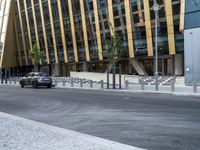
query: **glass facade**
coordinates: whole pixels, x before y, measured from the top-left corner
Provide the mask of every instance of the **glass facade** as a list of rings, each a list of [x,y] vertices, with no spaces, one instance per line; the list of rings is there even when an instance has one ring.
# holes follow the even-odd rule
[[[127,27],[131,28],[131,39],[133,39],[134,55],[136,58],[143,59],[153,59],[149,52],[150,50],[154,51],[155,21],[155,17],[153,9],[154,0],[129,0],[130,1],[122,0],[112,0],[111,7],[109,5],[108,0],[83,0],[83,5],[80,4],[81,0],[34,0],[33,2],[30,0],[26,0],[26,5],[24,4],[24,0],[15,0],[13,4],[14,8],[17,34],[19,48],[21,55],[22,64],[25,65],[25,60],[28,56],[28,64],[31,65],[31,61],[28,55],[30,47],[29,39],[33,45],[38,42],[44,54],[42,61],[42,65],[47,65],[48,61],[46,56],[49,56],[49,60],[50,64],[55,64],[57,56],[59,64],[69,64],[86,63],[86,53],[87,47],[86,42],[88,44],[90,60],[88,63],[92,65],[96,62],[100,62],[99,54],[99,45],[101,45],[103,53],[106,51],[106,47],[105,40],[111,38],[110,24],[113,24],[114,32],[120,36],[123,40],[122,49],[123,47],[122,60],[129,61],[130,53],[129,49],[130,43],[129,44],[130,39]],[[175,53],[183,53],[183,34],[179,31],[180,19],[180,7],[181,0],[170,0],[172,5],[172,17],[167,19],[168,10],[166,5],[165,0],[157,0],[157,1],[161,8],[159,12],[158,21],[158,48],[160,56],[170,56],[170,50],[169,35],[174,36],[175,49]],[[186,28],[200,26],[200,21],[191,16],[196,15],[200,15],[198,11],[200,7],[199,1],[186,0],[186,18],[191,21],[185,22]],[[65,39],[63,43],[63,37],[60,19],[62,19],[64,28],[64,35]],[[127,18],[131,18],[131,26],[127,26]],[[103,55],[103,62],[101,59],[101,62],[106,63],[107,59],[105,55]],[[66,47],[67,59],[65,59],[65,51],[63,45],[64,43]],[[49,12],[50,7],[52,12],[52,19]],[[148,27],[145,25],[148,20],[150,23]],[[76,57],[78,57],[78,62],[74,62]],[[57,2],[62,3],[60,8]],[[127,5],[129,6],[130,10],[126,10]],[[145,1],[147,1],[149,5],[145,5]],[[84,30],[85,26],[87,30],[85,34]],[[85,17],[85,20],[83,21],[83,13]],[[26,15],[28,18],[28,23],[26,20]],[[173,29],[173,33],[168,29]],[[30,31],[28,31],[28,26],[30,27]],[[16,53],[17,58],[20,56]],[[95,13],[95,9],[97,9],[97,13]],[[69,17],[73,17],[73,23],[71,18]],[[99,22],[95,22],[97,18]],[[46,36],[44,36],[44,32],[46,32]],[[24,54],[26,50],[27,56]],[[149,15],[150,20],[147,19]],[[173,22],[168,23],[169,20]],[[37,29],[34,28],[36,24]],[[23,38],[25,39],[23,45]],[[170,26],[171,23],[174,26]],[[148,32],[149,29],[152,32]],[[85,40],[87,36],[87,42]],[[149,44],[152,48],[148,46]]]
[[[185,29],[194,28],[200,27],[200,1],[198,0],[186,0],[185,19]]]
[[[86,25],[87,31],[88,41],[90,56],[90,60],[93,60],[98,59],[98,52],[97,43],[96,30],[95,25],[94,12],[93,3],[92,1],[88,2],[87,0],[84,0],[84,7],[86,19]]]
[[[73,47],[73,43],[71,30],[71,26],[69,12],[69,8],[68,1],[66,0],[61,0],[61,6],[62,6],[61,8],[63,16],[64,28],[66,42],[68,57],[68,61],[71,63],[75,62]]]
[[[146,55],[147,53],[147,49],[146,32],[145,23],[144,8],[143,1],[141,0],[131,0],[131,6],[132,18],[133,30],[133,34],[135,49],[135,55],[139,56],[140,55]]]

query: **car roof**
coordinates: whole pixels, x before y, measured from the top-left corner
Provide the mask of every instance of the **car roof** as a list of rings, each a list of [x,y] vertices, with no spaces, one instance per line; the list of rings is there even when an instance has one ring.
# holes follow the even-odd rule
[[[45,74],[47,73],[41,72],[31,72],[28,74]]]

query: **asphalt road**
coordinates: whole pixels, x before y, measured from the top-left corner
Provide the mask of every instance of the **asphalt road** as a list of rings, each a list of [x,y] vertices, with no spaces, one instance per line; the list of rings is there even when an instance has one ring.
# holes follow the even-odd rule
[[[37,89],[27,88],[22,89],[18,87],[0,87],[0,111],[49,124],[64,128],[69,129],[88,134],[143,148],[155,150],[200,150],[200,97],[184,97],[168,95],[152,94],[140,94],[117,92],[111,92],[95,91],[71,89],[51,89],[41,88]]]

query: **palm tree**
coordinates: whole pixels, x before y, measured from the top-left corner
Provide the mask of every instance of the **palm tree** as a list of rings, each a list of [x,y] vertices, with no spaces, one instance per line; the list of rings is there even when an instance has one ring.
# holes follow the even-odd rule
[[[106,51],[105,53],[107,57],[108,61],[108,66],[112,65],[113,75],[113,89],[117,88],[116,87],[115,75],[116,69],[116,65],[119,60],[120,60],[122,51],[123,49],[122,45],[123,43],[123,39],[116,33],[112,35],[111,36],[109,39],[104,39],[106,46]],[[111,29],[113,30],[112,26]],[[109,69],[108,67],[107,69]],[[111,24],[110,25],[111,27]]]
[[[35,43],[32,48],[29,52],[29,55],[34,62],[34,71],[39,71],[40,69],[39,64],[40,66],[40,61],[43,57],[43,53],[40,48],[39,48],[37,43]]]

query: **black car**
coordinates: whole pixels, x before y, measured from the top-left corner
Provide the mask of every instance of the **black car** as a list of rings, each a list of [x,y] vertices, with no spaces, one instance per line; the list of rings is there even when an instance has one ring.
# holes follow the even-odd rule
[[[34,86],[32,87],[37,88],[39,86],[48,86],[46,87],[51,88],[52,86],[52,80],[47,74],[40,72],[32,72],[28,74],[20,79],[20,84],[23,89],[25,87],[23,86],[29,85]]]

